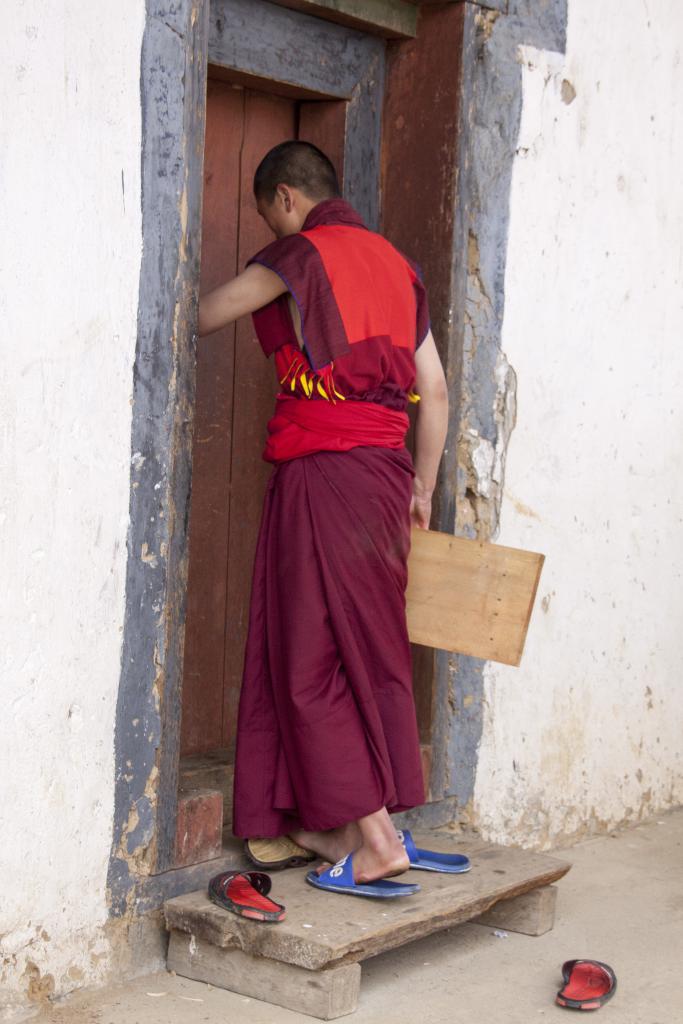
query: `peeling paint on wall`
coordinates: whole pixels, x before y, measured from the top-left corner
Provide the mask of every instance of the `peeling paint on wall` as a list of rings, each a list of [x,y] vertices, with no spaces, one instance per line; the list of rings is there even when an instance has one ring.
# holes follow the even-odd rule
[[[152,871],[167,867],[173,840],[177,763],[162,742],[178,729],[189,506],[195,339],[192,333],[198,281],[199,237],[187,227],[199,221],[203,119],[209,8],[205,0],[189,0],[169,6],[164,0],[148,0],[141,62],[143,259],[141,264],[132,428],[132,468],[126,622],[116,729],[117,776],[114,833],[108,883],[110,912],[121,917],[137,909],[138,887]]]
[[[1,191],[4,257],[0,262],[0,316],[4,343],[0,389],[1,530],[0,657],[3,697],[0,786],[3,892],[0,904],[0,1019],[6,1020],[81,985],[102,980],[111,952],[105,933],[108,911],[105,892],[113,813],[113,734],[121,655],[130,467],[130,395],[134,360],[138,278],[141,257],[139,76],[145,0],[129,0],[122,8],[77,2],[54,4],[27,0],[9,5],[2,36],[0,146],[3,156]]]
[[[507,13],[484,9],[473,14],[475,37],[471,62],[464,72],[464,107],[467,120],[467,148],[462,157],[460,193],[467,229],[467,252],[462,365],[459,384],[460,418],[457,442],[457,469],[454,532],[481,540],[497,540],[501,525],[501,511],[506,491],[506,468],[509,448],[516,428],[518,395],[517,371],[502,348],[510,187],[519,134],[522,106],[522,71],[519,60],[520,47],[527,44],[558,51],[564,50],[567,12],[567,0],[550,0],[541,6],[531,0],[510,0]],[[484,718],[485,662],[462,656],[441,657],[452,712],[447,726],[447,793],[456,794],[460,820],[474,822],[473,796]]]
[[[600,7],[610,34],[596,36],[593,10],[570,2],[567,53],[527,36],[516,51],[523,85],[523,104],[513,172],[502,341],[520,379],[516,423],[506,458],[499,538],[504,543],[545,552],[546,562],[520,668],[489,664],[485,667],[482,733],[472,819],[490,840],[546,848],[630,824],[683,802],[683,708],[679,669],[683,657],[680,524],[683,480],[670,469],[683,461],[682,271],[683,201],[677,187],[683,155],[683,71],[679,55],[683,7],[668,0],[656,6],[610,0]],[[487,260],[481,251],[482,276],[488,289]],[[491,43],[506,19],[500,18],[491,36]]]

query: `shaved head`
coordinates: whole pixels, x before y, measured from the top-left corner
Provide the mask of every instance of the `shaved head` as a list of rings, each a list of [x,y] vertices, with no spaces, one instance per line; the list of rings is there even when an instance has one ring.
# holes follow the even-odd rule
[[[311,199],[319,201],[340,196],[339,182],[333,165],[327,156],[317,147],[311,143],[292,140],[281,143],[270,150],[261,161],[255,173],[253,186],[255,198],[262,199],[269,204],[274,201],[278,184],[285,184],[298,189]]]

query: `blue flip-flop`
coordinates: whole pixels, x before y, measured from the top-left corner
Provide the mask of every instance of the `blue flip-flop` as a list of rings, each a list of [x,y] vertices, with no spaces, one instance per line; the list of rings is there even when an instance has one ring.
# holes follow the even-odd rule
[[[352,854],[349,854],[337,863],[320,874],[310,870],[306,876],[306,881],[313,886],[323,890],[373,898],[389,898],[412,895],[420,890],[420,886],[416,884],[397,883],[389,880],[383,879],[369,883],[356,883],[354,879]]]
[[[460,854],[452,854],[429,851],[417,848],[409,830],[398,831],[398,836],[405,848],[408,855],[411,869],[415,869],[447,873],[464,873],[470,870],[471,864],[467,856]]]

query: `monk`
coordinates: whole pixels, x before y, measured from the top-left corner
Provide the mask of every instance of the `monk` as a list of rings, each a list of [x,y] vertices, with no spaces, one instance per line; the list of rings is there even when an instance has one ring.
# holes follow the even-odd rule
[[[427,298],[418,268],[377,232],[370,231],[352,205],[342,198],[333,164],[320,149],[308,143],[290,140],[269,151],[254,174],[256,208],[276,239],[252,257],[242,274],[200,298],[198,332],[204,336],[249,313],[266,356],[272,355],[281,386],[263,457],[274,465],[265,497],[253,573],[248,634],[238,720],[234,793],[234,834],[246,838],[287,836],[332,864],[353,851],[354,882],[367,883],[407,870],[409,859],[389,815],[425,802],[405,609],[410,527],[429,528],[432,495],[446,434],[448,403],[446,380],[430,328]],[[419,400],[414,461],[405,445],[408,402]]]

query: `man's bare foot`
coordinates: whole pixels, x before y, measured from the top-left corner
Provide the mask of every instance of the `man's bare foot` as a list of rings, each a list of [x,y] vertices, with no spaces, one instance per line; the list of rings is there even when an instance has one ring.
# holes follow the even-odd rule
[[[318,854],[325,862],[317,869],[318,875],[349,854],[353,853],[354,880],[358,885],[397,875],[407,870],[410,865],[407,853],[385,808],[380,809],[341,828],[323,832],[294,831],[289,835],[300,845]]]
[[[371,845],[363,844],[354,854],[353,860],[354,872],[354,881],[359,884],[368,883],[383,878],[391,877],[402,873],[409,869],[409,858],[403,845],[396,835],[395,840]]]
[[[296,830],[290,833],[290,837],[301,846],[315,853],[327,862],[335,863],[360,846],[361,842],[361,835],[356,823],[352,822],[339,828],[327,831],[311,832],[300,830]]]
[[[354,881],[358,884],[370,883],[385,878],[396,876],[408,870],[410,865],[408,856],[403,845],[396,835],[395,841],[379,842],[372,845],[362,845],[353,852]],[[319,874],[331,867],[331,863],[324,863],[315,870]]]

